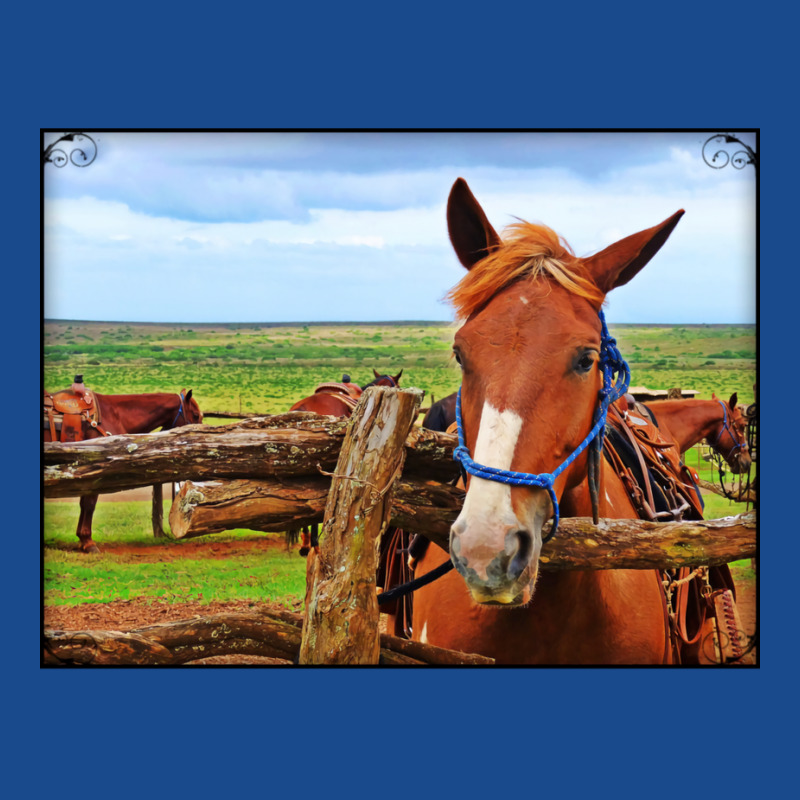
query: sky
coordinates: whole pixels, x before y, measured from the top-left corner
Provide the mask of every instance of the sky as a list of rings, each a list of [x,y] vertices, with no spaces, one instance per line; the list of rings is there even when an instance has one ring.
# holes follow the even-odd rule
[[[96,145],[83,141],[91,162],[86,166],[44,164],[44,317],[50,319],[150,322],[277,322],[454,320],[443,296],[464,275],[449,242],[444,209],[455,178],[464,177],[498,232],[518,218],[551,226],[582,256],[589,255],[623,237],[659,223],[682,207],[686,212],[670,238],[649,264],[627,285],[609,294],[606,315],[609,323],[756,323],[756,173],[753,166],[711,168],[703,158],[704,144],[717,131],[673,132],[187,132],[87,132]],[[712,142],[704,149],[707,159],[722,150],[715,164],[723,164],[741,148]],[[755,133],[732,132],[756,150]],[[45,147],[61,135],[55,131],[44,135]]]

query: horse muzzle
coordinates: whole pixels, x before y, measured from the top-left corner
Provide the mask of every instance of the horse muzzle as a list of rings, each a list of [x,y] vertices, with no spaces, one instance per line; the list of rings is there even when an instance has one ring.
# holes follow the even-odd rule
[[[742,449],[734,457],[729,465],[733,474],[743,474],[748,472],[751,466],[752,461],[748,450]]]
[[[456,569],[463,578],[475,602],[482,604],[511,606],[522,605],[530,600],[538,571],[538,557],[542,539],[518,524],[506,525],[492,531],[493,536],[484,530],[481,536],[464,521],[457,520],[451,528],[450,541],[451,558]],[[491,541],[503,543],[502,549],[491,545]]]

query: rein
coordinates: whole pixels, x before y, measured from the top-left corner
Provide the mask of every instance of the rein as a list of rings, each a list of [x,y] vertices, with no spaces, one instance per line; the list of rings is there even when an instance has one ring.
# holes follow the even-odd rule
[[[455,448],[453,458],[459,461],[463,471],[479,478],[512,485],[534,487],[547,490],[553,505],[553,526],[543,541],[543,545],[556,534],[560,518],[559,505],[553,486],[559,475],[592,443],[595,455],[590,461],[597,462],[597,456],[602,450],[608,407],[626,392],[630,383],[630,370],[616,347],[616,341],[609,333],[603,311],[599,310],[599,316],[602,328],[599,366],[603,373],[603,386],[599,393],[599,405],[595,410],[593,427],[578,447],[551,473],[527,473],[495,468],[479,464],[473,460],[465,443],[461,410],[461,387],[457,394],[456,415],[459,445]],[[590,478],[593,497],[595,507],[596,481]]]
[[[733,458],[738,450],[749,451],[749,442],[740,439],[728,423],[727,407],[723,401],[717,399],[723,410],[723,425],[713,443],[707,439],[712,448],[712,458],[717,467],[720,486],[725,497],[731,500],[739,500],[743,491],[748,491],[750,487],[750,476],[748,472],[746,485],[743,490],[741,479],[739,485],[739,497],[733,493],[733,487],[729,490],[725,484],[725,462]],[[727,456],[723,455],[720,444],[722,436],[726,432],[731,440],[732,446]]]
[[[451,559],[449,559],[440,565],[424,575],[420,577],[382,593],[378,595],[378,604],[381,605],[409,594],[441,577],[452,569],[454,565]]]

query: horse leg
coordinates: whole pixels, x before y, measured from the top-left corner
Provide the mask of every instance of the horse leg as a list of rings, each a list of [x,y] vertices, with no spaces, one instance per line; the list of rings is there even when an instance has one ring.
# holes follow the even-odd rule
[[[302,529],[301,536],[301,545],[299,550],[299,554],[304,557],[307,557],[311,549],[311,545],[310,526],[307,526]]]
[[[77,533],[80,543],[80,550],[85,553],[90,553],[95,554],[100,552],[99,549],[92,539],[92,522],[93,516],[98,499],[98,495],[80,496],[80,515],[78,524]]]

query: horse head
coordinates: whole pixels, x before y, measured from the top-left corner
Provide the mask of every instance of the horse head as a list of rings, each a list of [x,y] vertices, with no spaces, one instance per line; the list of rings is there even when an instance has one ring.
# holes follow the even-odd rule
[[[394,388],[399,387],[399,381],[403,372],[402,368],[397,375],[393,376],[386,374],[381,374],[373,368],[374,380],[363,386],[362,389],[365,389],[371,386],[384,386]]]
[[[725,459],[734,474],[740,474],[747,473],[751,466],[751,458],[747,438],[747,421],[737,404],[738,394],[734,392],[727,403],[721,400],[712,391],[712,399],[719,403],[721,410],[720,419],[714,430],[707,438],[708,443]]]
[[[451,190],[447,209],[448,229],[456,255],[469,272],[448,294],[462,324],[455,336],[453,350],[462,372],[460,413],[464,452],[471,455],[470,463],[489,467],[490,478],[469,475],[464,506],[450,533],[450,556],[477,603],[519,606],[532,598],[543,540],[543,528],[565,490],[579,486],[588,474],[588,449],[576,454],[593,429],[605,368],[600,359],[611,341],[600,313],[607,292],[630,281],[664,243],[682,215],[681,210],[659,225],[618,241],[593,256],[579,259],[554,230],[522,221],[509,226],[503,239],[497,234],[464,180],[458,179]],[[541,479],[541,485],[516,485],[510,473]]]
[[[165,430],[186,425],[202,423],[203,417],[202,413],[197,402],[192,395],[192,390],[183,388],[179,394],[179,400],[177,410],[174,419],[171,424],[162,428]]]

